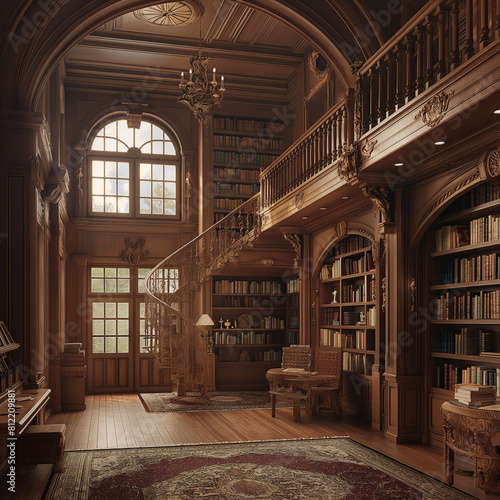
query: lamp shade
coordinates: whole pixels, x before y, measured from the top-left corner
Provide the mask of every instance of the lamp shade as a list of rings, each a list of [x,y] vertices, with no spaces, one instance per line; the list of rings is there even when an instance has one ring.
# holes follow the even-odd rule
[[[196,326],[212,326],[215,324],[214,323],[208,314],[202,314],[196,323]]]

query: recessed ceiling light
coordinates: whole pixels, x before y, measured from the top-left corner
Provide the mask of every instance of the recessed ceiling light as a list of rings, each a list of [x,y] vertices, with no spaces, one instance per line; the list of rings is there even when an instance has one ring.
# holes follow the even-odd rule
[[[500,114],[500,109],[498,109],[494,111],[494,114]]]
[[[303,216],[302,219],[304,220],[306,220],[310,217],[306,216]]]
[[[446,144],[445,143],[445,141],[438,141],[434,143],[434,144],[438,146]]]
[[[341,199],[345,200],[349,199],[349,196],[342,196]]]
[[[404,165],[402,162],[398,162],[393,165],[399,167],[401,166],[405,166]]]
[[[328,209],[326,208],[328,207],[320,207],[320,210],[324,210],[323,211]]]

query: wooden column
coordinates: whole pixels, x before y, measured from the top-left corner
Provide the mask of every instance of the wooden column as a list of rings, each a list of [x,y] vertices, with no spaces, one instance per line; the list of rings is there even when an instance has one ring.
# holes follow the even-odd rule
[[[438,80],[443,78],[447,74],[446,55],[445,51],[446,43],[446,29],[445,31],[447,12],[443,7],[439,7],[438,10],[438,72],[437,76]]]
[[[415,95],[415,69],[413,60],[415,45],[415,41],[412,35],[406,36],[404,41],[405,47],[405,54],[406,58],[405,65],[405,95],[406,101],[413,99]]]
[[[387,66],[387,103],[386,107],[388,116],[394,113],[395,109],[396,82],[395,59],[395,54],[389,51],[385,57],[385,62]]]
[[[385,435],[390,440],[399,443],[420,443],[422,439],[422,378],[418,364],[418,341],[409,329],[409,302],[410,298],[409,287],[412,273],[409,261],[408,209],[408,199],[403,188],[397,188],[395,195],[395,222],[384,226],[384,234],[386,245],[385,263],[386,269],[386,306],[385,371],[384,376],[385,388],[386,416]]]
[[[426,68],[426,88],[427,88],[435,83],[434,69],[433,52],[433,44],[434,26],[435,22],[433,17],[428,16],[426,20],[426,62],[425,60]]]

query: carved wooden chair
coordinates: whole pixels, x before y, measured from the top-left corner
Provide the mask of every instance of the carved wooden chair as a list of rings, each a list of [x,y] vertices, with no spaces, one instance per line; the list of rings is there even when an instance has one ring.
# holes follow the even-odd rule
[[[341,414],[341,409],[339,399],[341,390],[342,374],[342,349],[338,347],[322,347],[315,350],[315,371],[322,375],[333,375],[334,377],[329,385],[325,386],[311,387],[311,399],[312,413],[317,416],[323,408],[334,412],[337,416]]]
[[[292,376],[295,369],[299,373],[309,372],[311,367],[312,357],[312,351],[310,347],[284,347],[282,353],[282,363],[281,367],[283,372],[280,376],[276,378],[270,390],[272,417],[275,417],[276,397],[292,400],[292,415],[295,422],[300,422],[300,410],[301,402],[304,400],[309,424],[311,421],[311,408],[310,391],[305,392],[294,388],[286,382],[287,375]]]

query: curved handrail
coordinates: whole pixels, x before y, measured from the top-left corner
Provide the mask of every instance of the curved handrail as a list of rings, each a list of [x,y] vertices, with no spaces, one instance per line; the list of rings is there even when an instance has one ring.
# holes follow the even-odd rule
[[[146,331],[144,348],[155,353],[161,366],[170,367],[172,378],[180,387],[184,386],[187,390],[206,389],[207,379],[207,347],[205,342],[197,332],[193,309],[194,295],[213,273],[220,269],[230,260],[235,257],[244,246],[250,244],[259,237],[261,225],[260,214],[260,194],[259,192],[222,219],[159,263],[145,278],[146,316]]]

